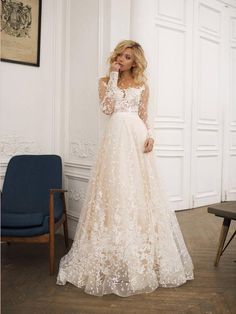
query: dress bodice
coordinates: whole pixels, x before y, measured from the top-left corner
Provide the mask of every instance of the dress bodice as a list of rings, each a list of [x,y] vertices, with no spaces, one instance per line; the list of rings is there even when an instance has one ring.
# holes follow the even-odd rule
[[[122,89],[118,87],[116,87],[114,101],[114,112],[121,112],[119,111],[126,112],[138,112],[140,104],[141,93],[144,88],[144,85],[141,86],[137,88],[135,87],[131,87],[124,89]]]
[[[111,71],[109,80],[106,82],[100,78],[98,87],[99,95],[100,102],[103,113],[110,115],[116,112],[127,112],[137,113],[142,120],[145,124],[147,128],[147,137],[153,137],[152,127],[150,125],[148,119],[148,109],[149,89],[148,84],[144,83],[139,87],[130,87],[123,89],[117,86],[119,73],[116,71]]]

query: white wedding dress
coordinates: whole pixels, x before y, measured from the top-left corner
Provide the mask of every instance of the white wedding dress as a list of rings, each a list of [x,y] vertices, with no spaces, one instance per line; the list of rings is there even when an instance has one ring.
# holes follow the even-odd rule
[[[64,285],[68,282],[78,287],[83,288],[85,293],[97,296],[113,293],[122,297],[126,297],[135,294],[152,292],[159,287],[177,287],[194,278],[192,260],[187,249],[174,211],[170,208],[153,152],[143,153],[145,139],[152,136],[152,130],[148,118],[148,107],[149,89],[147,83],[137,88],[133,86],[123,90],[117,86],[119,72],[111,71],[109,82],[105,83],[101,78],[99,82],[99,96],[101,108],[105,114],[110,115],[95,160],[88,185],[86,197],[82,208],[73,243],[69,252],[61,259],[57,279],[57,285]]]

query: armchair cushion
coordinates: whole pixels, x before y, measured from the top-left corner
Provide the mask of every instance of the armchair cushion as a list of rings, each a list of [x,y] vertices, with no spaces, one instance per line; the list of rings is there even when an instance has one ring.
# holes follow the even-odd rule
[[[1,230],[1,236],[16,237],[28,237],[41,235],[50,233],[49,232],[49,216],[44,216],[43,219],[43,221],[41,225],[32,227],[33,226],[25,227],[14,228],[10,227],[2,227]],[[55,216],[55,222],[57,222],[61,217],[56,218]]]
[[[10,227],[5,228],[1,228],[1,236],[14,237],[26,237],[37,236],[50,233],[49,232],[49,216],[45,217],[42,225],[33,227],[19,228],[8,228]]]
[[[44,217],[42,213],[2,213],[1,218],[1,224],[2,228],[19,228],[32,227],[39,226],[43,224]]]

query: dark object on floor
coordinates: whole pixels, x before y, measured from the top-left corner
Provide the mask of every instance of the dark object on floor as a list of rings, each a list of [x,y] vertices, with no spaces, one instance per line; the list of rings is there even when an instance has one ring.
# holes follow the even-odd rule
[[[212,205],[207,208],[209,214],[210,213],[214,214],[217,216],[224,218],[221,231],[219,240],[219,244],[215,261],[214,265],[217,267],[221,256],[235,235],[236,233],[236,229],[233,234],[225,246],[224,248],[224,245],[228,232],[230,225],[232,219],[236,221],[236,201],[228,201],[230,202],[219,203],[221,204]]]
[[[63,223],[66,249],[68,246],[68,232],[65,195],[66,191],[62,189],[62,164],[61,157],[56,155],[19,155],[11,158],[7,168],[1,196],[1,241],[9,243],[11,242],[44,243],[49,243],[49,255],[50,275],[54,274],[54,255],[55,247],[54,242],[55,232]]]

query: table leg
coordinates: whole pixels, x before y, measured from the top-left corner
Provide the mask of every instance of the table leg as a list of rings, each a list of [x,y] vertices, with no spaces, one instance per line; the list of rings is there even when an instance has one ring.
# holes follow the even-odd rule
[[[222,251],[228,232],[231,221],[232,220],[228,218],[224,218],[224,220],[222,226],[219,240],[219,244],[217,254],[215,260],[214,266],[218,266],[218,265]]]

